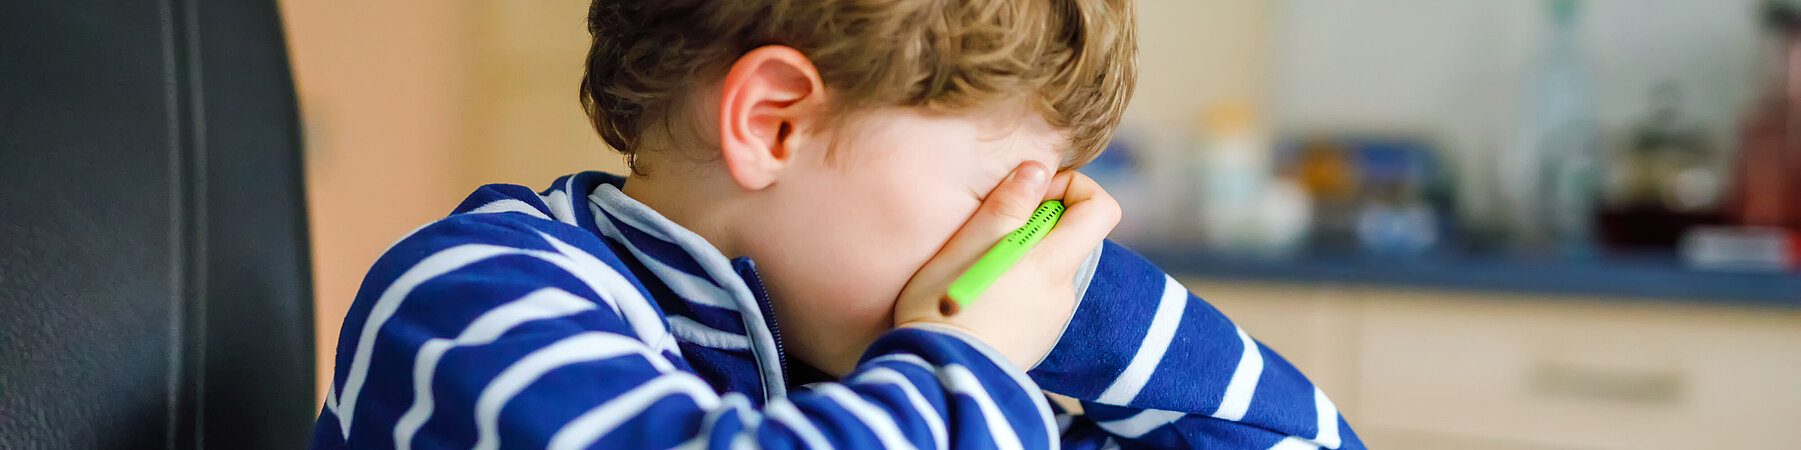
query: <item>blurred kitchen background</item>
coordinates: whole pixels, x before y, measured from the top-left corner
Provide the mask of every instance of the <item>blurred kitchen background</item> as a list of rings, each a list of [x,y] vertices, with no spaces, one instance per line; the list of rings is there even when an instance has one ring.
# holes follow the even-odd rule
[[[1801,3],[1757,0],[1140,0],[1140,87],[1111,151],[1083,171],[1102,181],[1126,208],[1126,219],[1113,237],[1144,252],[1315,378],[1372,447],[1398,449],[1602,449],[1801,448],[1778,435],[1801,417],[1801,135]],[[307,135],[322,390],[342,317],[367,267],[396,237],[442,215],[479,184],[499,182],[541,186],[558,175],[581,170],[621,171],[623,163],[590,132],[574,95],[586,47],[585,0],[485,2],[467,0],[291,1],[283,3]]]

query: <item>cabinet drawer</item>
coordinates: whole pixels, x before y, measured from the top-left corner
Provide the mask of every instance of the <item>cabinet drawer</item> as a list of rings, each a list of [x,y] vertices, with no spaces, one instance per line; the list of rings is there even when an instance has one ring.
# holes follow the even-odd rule
[[[1330,286],[1300,286],[1198,278],[1181,278],[1182,283],[1232,320],[1253,337],[1287,359],[1333,399],[1337,407],[1349,417],[1354,416],[1358,407],[1349,369],[1356,366],[1354,346],[1356,342],[1355,315],[1356,305],[1337,288]]]
[[[1356,423],[1388,430],[1410,430],[1476,439],[1557,443],[1573,448],[1771,448],[1773,432],[1791,429],[1801,418],[1801,314],[1791,310],[1751,310],[1622,301],[1561,301],[1459,293],[1361,291],[1359,365],[1354,372],[1361,406]]]

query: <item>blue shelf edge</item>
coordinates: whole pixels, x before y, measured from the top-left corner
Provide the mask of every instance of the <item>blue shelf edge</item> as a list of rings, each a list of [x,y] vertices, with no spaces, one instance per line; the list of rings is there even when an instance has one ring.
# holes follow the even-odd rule
[[[1170,250],[1138,251],[1141,255],[1173,275],[1306,283],[1337,283],[1374,286],[1414,287],[1530,294],[1585,295],[1638,299],[1801,308],[1801,274],[1704,272],[1686,269],[1674,260],[1636,260],[1581,262],[1527,262],[1494,258],[1429,258],[1413,260],[1386,260],[1352,257],[1314,256],[1288,260],[1276,260],[1227,256],[1200,250]]]

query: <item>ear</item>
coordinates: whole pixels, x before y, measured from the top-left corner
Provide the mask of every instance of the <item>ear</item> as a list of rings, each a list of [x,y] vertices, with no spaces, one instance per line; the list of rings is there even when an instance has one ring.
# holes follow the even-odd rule
[[[737,60],[723,80],[719,105],[720,145],[724,162],[736,182],[745,189],[760,190],[774,183],[784,169],[794,161],[799,139],[795,132],[824,101],[822,79],[813,65],[800,51],[784,46],[765,46],[750,51]]]

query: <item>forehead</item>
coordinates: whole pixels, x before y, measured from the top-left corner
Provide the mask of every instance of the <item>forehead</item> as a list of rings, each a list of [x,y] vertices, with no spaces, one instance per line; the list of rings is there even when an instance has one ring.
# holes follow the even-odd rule
[[[1059,167],[1070,147],[1068,131],[1054,128],[1038,114],[1026,110],[994,108],[962,112],[943,112],[920,108],[889,108],[869,112],[858,119],[853,132],[859,148],[888,147],[887,151],[880,149],[857,150],[879,159],[896,151],[918,156],[931,156],[947,163],[985,161],[1003,163],[1008,169],[1024,160],[1037,160],[1053,168]]]

